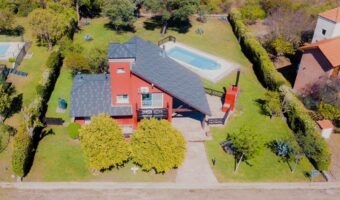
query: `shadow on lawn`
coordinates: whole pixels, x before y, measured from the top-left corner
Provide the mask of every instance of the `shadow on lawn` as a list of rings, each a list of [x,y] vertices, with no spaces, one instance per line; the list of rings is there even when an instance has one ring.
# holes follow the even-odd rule
[[[137,32],[136,31],[135,27],[133,26],[121,26],[118,28],[114,26],[114,23],[113,25],[110,21],[109,23],[107,23],[103,26],[106,28],[113,31],[117,32],[119,34],[123,34],[128,32],[133,33]]]
[[[192,26],[192,25],[189,19],[185,20],[177,20],[171,19],[173,20],[169,20],[168,25],[168,29],[166,30],[171,30],[175,31],[179,33],[183,33],[183,34],[188,32]],[[160,29],[160,33],[161,33],[163,25],[163,23],[160,16],[155,16],[150,19],[145,21],[144,23],[144,27],[146,30],[150,30],[153,31],[156,29]]]

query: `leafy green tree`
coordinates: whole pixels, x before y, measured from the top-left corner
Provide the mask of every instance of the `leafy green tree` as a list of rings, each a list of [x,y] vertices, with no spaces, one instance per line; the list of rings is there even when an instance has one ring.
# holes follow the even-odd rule
[[[115,28],[118,31],[120,27],[127,26],[131,26],[136,20],[135,13],[136,7],[133,1],[131,0],[104,0],[102,8],[104,15],[108,17]]]
[[[270,91],[266,91],[264,101],[263,108],[264,112],[270,116],[271,118],[275,116],[279,116],[279,115],[281,112],[281,98],[279,93],[278,92]]]
[[[277,139],[273,141],[269,144],[269,145],[272,150],[275,154],[283,159],[287,163],[290,168],[291,172],[294,173],[300,161],[303,157],[304,155],[299,146],[293,141],[289,139]],[[294,161],[294,166],[292,167],[291,168],[290,161]]]
[[[80,71],[89,70],[89,66],[88,61],[82,54],[78,53],[72,53],[74,52],[67,54],[64,60],[64,62],[65,66],[72,70],[74,74]]]
[[[136,132],[131,136],[132,159],[141,166],[144,170],[148,171],[152,169],[159,173],[162,172],[166,172],[174,168],[179,166],[183,163],[185,156],[186,149],[186,145],[185,140],[183,136],[179,131],[172,127],[170,123],[165,120],[149,119],[145,119],[140,122]]]
[[[24,127],[20,127],[17,134],[15,136],[13,140],[12,164],[12,169],[15,175],[21,178],[25,176],[27,172],[30,156],[32,152],[32,140],[31,138]]]
[[[47,42],[48,44],[49,50],[52,50],[54,44],[64,36],[70,33],[73,29],[73,25],[76,20],[74,15],[71,11],[67,9],[63,9],[62,7],[58,6],[50,6],[53,8],[41,9],[36,9],[29,14],[29,23],[33,31],[33,35],[43,42]],[[52,4],[55,5],[57,4]]]
[[[103,73],[108,71],[108,62],[107,51],[101,48],[93,48],[95,49],[91,49],[88,56],[87,57],[89,66],[91,71],[95,73]]]
[[[2,123],[5,119],[8,112],[11,107],[13,99],[12,93],[7,90],[1,83],[0,85],[0,120]]]
[[[33,137],[35,129],[43,126],[43,124],[40,120],[40,116],[42,111],[42,98],[40,97],[38,97],[34,99],[28,106],[24,107],[22,112],[24,116],[25,123],[24,123],[27,132],[30,137]]]
[[[221,145],[225,150],[226,151],[234,155],[235,161],[235,167],[234,172],[238,172],[237,171],[242,161],[247,161],[255,157],[260,151],[262,147],[262,139],[259,135],[252,132],[247,129],[243,128],[242,127],[239,131],[231,133],[229,133],[227,137],[225,142]]]
[[[14,24],[14,14],[10,11],[6,9],[0,9],[0,32],[2,31],[11,29],[13,24]]]
[[[187,20],[189,16],[197,12],[197,10],[200,4],[200,0],[162,0],[164,1],[156,0],[144,0],[144,5],[146,9],[160,15],[161,19],[161,23],[163,24],[162,33],[163,37],[165,35],[168,24],[170,19],[175,19],[183,21]]]
[[[123,165],[129,158],[130,153],[129,148],[125,140],[124,136],[120,127],[110,116],[104,115],[99,115],[91,118],[91,124],[85,125],[79,130],[79,134],[81,145],[89,165],[92,169],[99,170],[103,170],[108,169],[112,167],[117,167]]]

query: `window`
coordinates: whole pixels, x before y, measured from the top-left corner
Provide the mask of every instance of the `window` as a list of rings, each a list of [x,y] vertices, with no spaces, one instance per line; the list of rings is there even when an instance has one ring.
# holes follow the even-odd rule
[[[324,29],[322,29],[322,34],[325,35],[326,34],[326,30]]]
[[[151,93],[147,94],[142,94],[142,108],[162,108],[163,106],[163,93]]]
[[[117,95],[116,100],[117,100],[117,104],[125,104],[129,103],[129,96],[126,94],[122,95]]]
[[[124,74],[125,73],[125,69],[123,68],[117,68],[116,73],[119,74]]]

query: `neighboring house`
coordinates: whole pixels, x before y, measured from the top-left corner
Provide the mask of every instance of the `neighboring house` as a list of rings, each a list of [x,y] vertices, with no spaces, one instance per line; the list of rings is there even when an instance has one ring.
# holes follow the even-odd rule
[[[167,119],[170,123],[174,113],[185,112],[197,112],[203,115],[210,115],[210,110],[201,80],[198,75],[195,74],[166,56],[162,49],[150,42],[146,42],[136,36],[126,43],[110,43],[108,54],[110,70],[110,74],[87,75],[83,74],[79,74],[75,76],[71,95],[70,116],[74,118],[74,121],[83,124],[89,123],[92,116],[102,113],[108,114],[124,127],[130,127],[135,128],[140,120],[144,118],[152,118]]]
[[[332,10],[320,14],[318,19],[317,26],[315,30],[313,41],[317,41],[310,44],[308,44],[300,48],[303,53],[301,61],[299,67],[297,76],[295,81],[294,88],[297,92],[301,92],[305,89],[318,82],[323,77],[327,76],[327,77],[331,76],[337,78],[339,77],[340,63],[340,7]]]
[[[340,36],[340,7],[333,9],[319,14],[314,34],[312,41],[314,43],[322,40]]]

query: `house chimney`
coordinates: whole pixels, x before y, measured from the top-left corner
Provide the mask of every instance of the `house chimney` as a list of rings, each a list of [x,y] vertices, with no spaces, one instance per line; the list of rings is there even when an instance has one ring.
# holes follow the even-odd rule
[[[235,85],[237,87],[239,82],[240,74],[240,69],[238,69],[237,72],[236,80]]]

